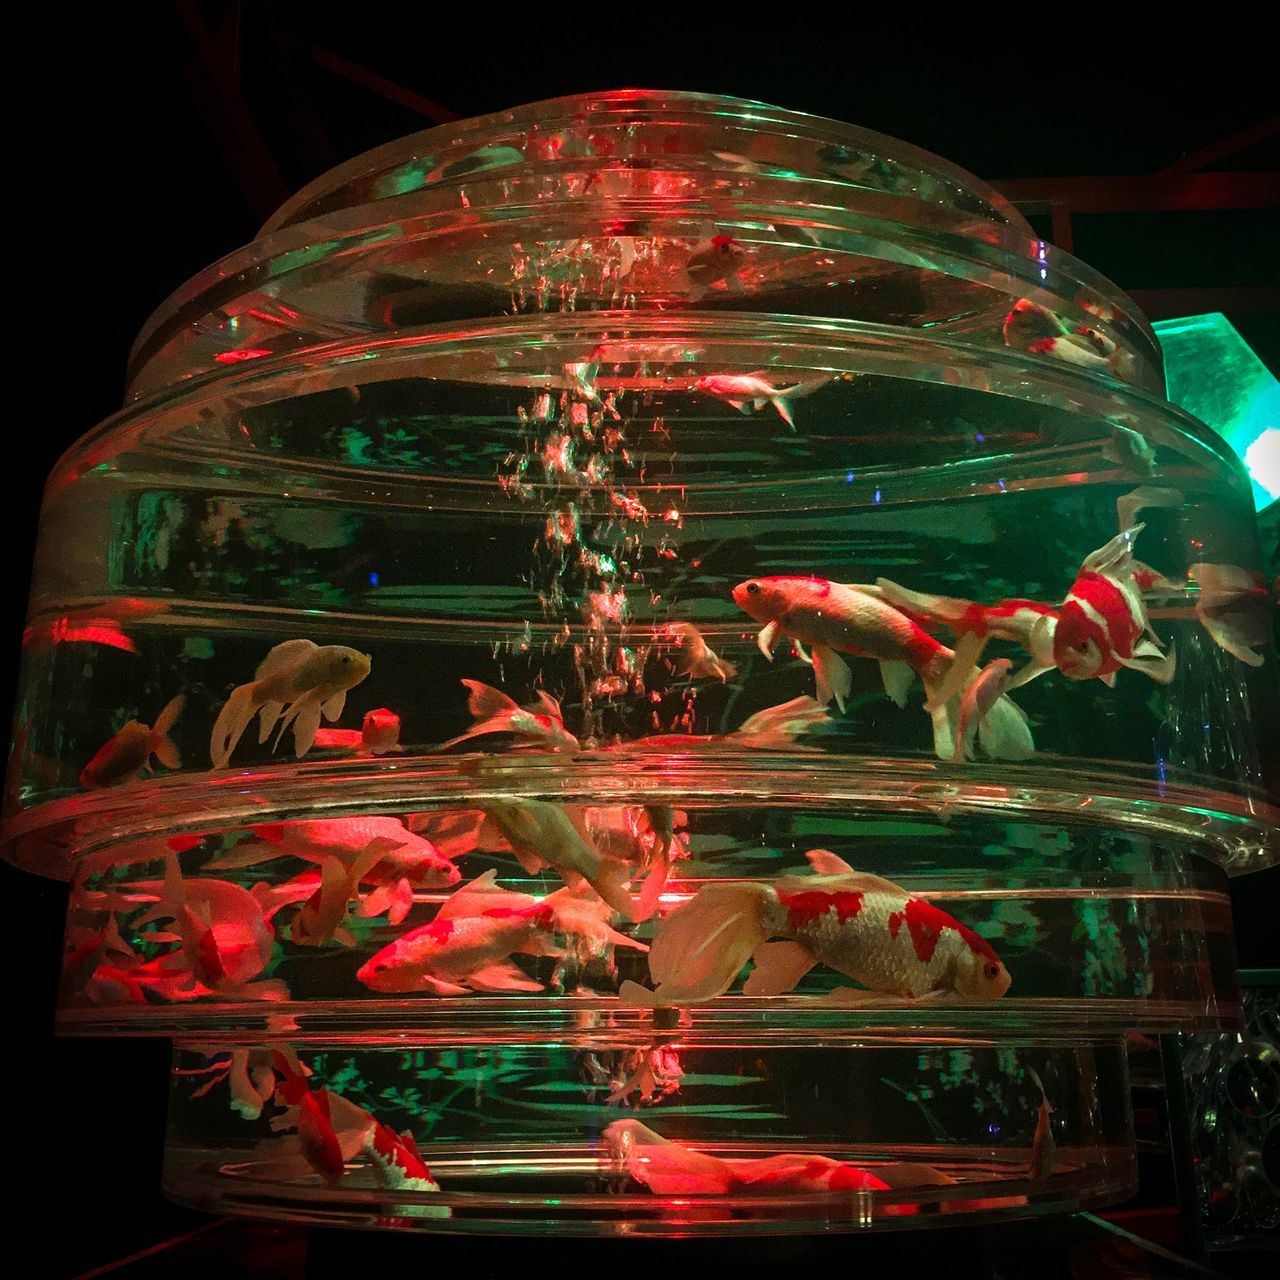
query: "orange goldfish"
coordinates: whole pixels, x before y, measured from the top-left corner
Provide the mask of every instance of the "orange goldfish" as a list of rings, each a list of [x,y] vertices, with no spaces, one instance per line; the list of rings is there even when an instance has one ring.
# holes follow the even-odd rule
[[[185,696],[179,694],[166,705],[152,727],[133,719],[124,725],[91,759],[80,774],[80,784],[87,789],[107,787],[133,780],[144,770],[149,768],[153,757],[168,769],[181,769],[180,754],[169,733],[185,705]]]

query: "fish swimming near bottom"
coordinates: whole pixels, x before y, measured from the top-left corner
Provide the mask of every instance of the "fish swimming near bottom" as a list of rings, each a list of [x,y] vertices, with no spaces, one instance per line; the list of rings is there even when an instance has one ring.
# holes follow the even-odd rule
[[[603,1133],[604,1148],[612,1163],[658,1195],[725,1195],[735,1193],[807,1192],[814,1193],[889,1190],[891,1185],[866,1169],[814,1154],[786,1154],[754,1159],[722,1159],[666,1139],[634,1119],[611,1122]]]
[[[712,650],[699,630],[688,622],[676,622],[668,625],[665,630],[667,636],[678,643],[680,652],[677,674],[698,678],[714,678],[725,682],[737,674],[736,666],[720,657]]]
[[[320,749],[350,750],[362,755],[380,755],[404,750],[399,744],[401,728],[400,716],[386,708],[378,708],[365,713],[361,730],[331,729],[320,728],[316,733],[313,745]]]
[[[565,727],[559,702],[543,690],[538,691],[536,704],[523,708],[501,691],[478,681],[465,679],[461,682],[469,690],[468,707],[475,721],[470,729],[440,745],[440,751],[478,737],[496,734],[509,734],[529,745],[573,753],[580,750],[580,743]]]
[[[654,992],[625,981],[618,996],[629,1003],[661,1007],[701,1003],[725,993],[750,958],[755,965],[743,988],[743,995],[765,997],[788,993],[819,963],[856,980],[871,991],[916,999],[949,995],[976,1002],[1002,998],[1012,980],[990,943],[952,917],[889,880],[856,871],[833,853],[814,849],[806,855],[816,875],[784,877],[773,883],[727,881],[709,884],[662,921],[649,952],[649,971],[657,986]]]

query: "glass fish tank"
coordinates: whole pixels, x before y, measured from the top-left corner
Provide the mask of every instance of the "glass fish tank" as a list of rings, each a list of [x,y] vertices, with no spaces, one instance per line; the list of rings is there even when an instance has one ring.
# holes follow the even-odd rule
[[[1264,785],[1258,738],[1280,724],[1273,625],[1246,474],[1218,436],[1164,400],[1160,349],[1143,315],[1110,282],[1042,239],[996,191],[941,159],[872,132],[751,102],[686,93],[622,91],[557,100],[430,130],[353,159],[294,196],[257,237],[165,300],[133,347],[124,410],[82,438],[52,472],[45,496],[5,792],[4,854],[71,887],[58,1024],[67,1035],[168,1037],[174,1044],[164,1190],[207,1209],[383,1229],[620,1235],[878,1230],[1061,1212],[1123,1200],[1137,1185],[1125,1033],[1231,1029],[1240,1019],[1227,879],[1275,862],[1280,814]]]

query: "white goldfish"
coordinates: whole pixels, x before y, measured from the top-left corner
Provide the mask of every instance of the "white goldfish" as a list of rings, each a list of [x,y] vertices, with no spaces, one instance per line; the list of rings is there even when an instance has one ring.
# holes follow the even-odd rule
[[[735,665],[719,657],[709,646],[699,630],[691,624],[684,622],[674,622],[665,627],[666,636],[679,643],[679,664],[676,673],[694,678],[714,678],[725,682],[737,675],[737,669]]]
[[[277,743],[287,728],[293,727],[296,757],[301,758],[313,745],[322,715],[331,722],[340,718],[348,690],[367,678],[372,665],[369,656],[344,646],[330,645],[321,647],[306,639],[295,639],[276,645],[256,670],[254,680],[235,689],[219,713],[211,735],[210,752],[214,768],[224,768],[253,716],[261,712],[259,742],[265,742],[278,723]]]
[[[748,258],[744,246],[732,237],[715,231],[711,224],[704,224],[702,236],[693,246],[683,268],[690,301],[699,301],[713,285],[723,282],[728,292],[743,293],[743,286],[738,273]]]
[[[536,704],[524,709],[501,691],[475,680],[465,679],[461,682],[469,691],[468,707],[476,721],[469,730],[441,744],[441,751],[465,741],[490,734],[510,734],[532,745],[544,746],[555,751],[577,752],[581,749],[578,740],[565,728],[560,705],[554,697],[542,690],[538,691]]]
[[[540,991],[543,985],[522,972],[510,959],[513,954],[560,957],[566,954],[551,935],[572,934],[602,946],[611,944],[646,950],[645,946],[610,928],[604,921],[610,910],[602,901],[585,899],[580,891],[566,887],[541,900],[496,886],[496,872],[492,870],[459,889],[442,905],[432,923],[406,933],[373,956],[356,974],[362,983],[380,993],[423,991],[438,995],[457,995],[472,991]]]
[[[953,759],[955,763],[962,763],[973,755],[973,743],[980,730],[989,734],[990,714],[1009,685],[1013,663],[1009,659],[1000,658],[992,661],[968,683],[961,697],[956,735],[956,745]],[[1034,744],[1027,729],[1025,747],[1027,757],[1034,753]]]
[[[1270,595],[1261,576],[1237,566],[1228,564],[1195,563],[1188,570],[1200,588],[1194,608],[1196,617],[1220,647],[1244,663],[1257,667],[1263,665],[1264,658],[1258,649],[1266,646],[1272,631],[1272,605]]]
[[[793,401],[817,390],[830,380],[825,376],[808,381],[794,383],[784,388],[776,387],[760,373],[748,375],[703,375],[692,384],[692,390],[704,392],[724,400],[732,407],[744,413],[771,405],[788,426],[796,430],[790,406]]]
[[[153,756],[168,769],[181,769],[181,756],[169,733],[185,705],[185,696],[179,694],[166,705],[152,727],[133,719],[125,724],[91,759],[80,774],[80,784],[88,790],[115,785],[132,780],[149,767]]]

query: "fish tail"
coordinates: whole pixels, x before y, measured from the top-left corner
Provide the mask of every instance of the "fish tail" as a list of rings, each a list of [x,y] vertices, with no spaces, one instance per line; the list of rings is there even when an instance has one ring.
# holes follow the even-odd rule
[[[624,1169],[635,1180],[660,1195],[706,1195],[725,1194],[735,1185],[735,1179],[730,1165],[725,1161],[663,1138],[654,1131],[635,1120],[614,1121],[604,1130],[603,1139],[606,1151],[614,1164]]]
[[[977,732],[978,740],[987,756],[993,759],[1017,761],[1027,759],[1035,753],[1035,744],[1025,713],[1006,695],[1002,695],[987,714],[979,720]]]
[[[619,994],[632,1002],[659,1005],[679,1005],[710,1000],[727,990],[753,953],[769,936],[764,921],[764,909],[774,895],[769,885],[749,882],[724,882],[704,886],[697,894],[663,921],[651,947],[649,969],[657,988],[649,993],[631,983]]]
[[[226,767],[231,755],[253,716],[260,706],[257,681],[235,688],[219,713],[212,731],[210,742],[210,753],[214,769]]]
[[[945,665],[936,654],[930,665],[942,673],[940,679],[924,676],[927,696],[925,706],[931,713],[939,707],[943,707],[963,691],[976,668],[987,643],[987,638],[975,631],[969,631],[959,636],[952,658]]]
[[[925,708],[932,720],[935,754],[940,759],[950,761],[955,757],[960,695],[959,690],[944,699],[942,692],[955,665],[955,655],[941,647],[919,670],[926,692]]]
[[[444,750],[465,741],[489,734],[514,732],[509,712],[502,712],[476,723],[467,731],[441,744],[438,750]]]
[[[613,859],[606,859],[601,864],[599,871],[589,882],[600,898],[625,919],[634,922],[641,918],[639,905],[632,899],[627,887],[630,879],[630,869],[626,863]]]

